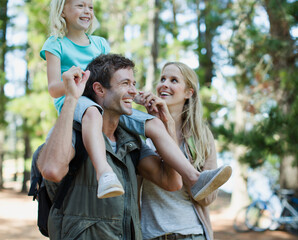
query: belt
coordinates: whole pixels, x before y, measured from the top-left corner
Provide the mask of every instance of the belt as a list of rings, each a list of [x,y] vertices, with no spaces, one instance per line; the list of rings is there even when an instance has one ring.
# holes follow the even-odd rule
[[[170,234],[166,234],[155,238],[152,240],[169,240],[184,239],[188,237],[198,236],[202,236],[202,234],[196,235],[198,234],[181,235],[183,234],[175,233],[168,233]]]

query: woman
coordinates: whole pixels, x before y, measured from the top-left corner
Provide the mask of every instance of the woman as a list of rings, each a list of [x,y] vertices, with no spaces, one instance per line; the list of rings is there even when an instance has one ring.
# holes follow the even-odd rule
[[[201,171],[215,169],[217,168],[216,153],[213,135],[202,118],[203,112],[199,96],[197,75],[193,70],[184,64],[179,62],[169,62],[163,67],[160,80],[156,88],[157,96],[150,93],[141,93],[141,101],[149,113],[158,117],[163,121],[171,135],[177,142],[186,156],[195,168]],[[142,216],[141,223],[142,225],[143,239],[183,239],[206,240],[213,239],[213,234],[208,209],[208,205],[214,201],[218,192],[216,190],[203,199],[197,202],[192,199],[189,187],[185,186],[179,191],[171,192],[163,190],[153,183],[143,178],[142,193],[142,206],[141,204]],[[167,165],[161,161],[166,171]]]

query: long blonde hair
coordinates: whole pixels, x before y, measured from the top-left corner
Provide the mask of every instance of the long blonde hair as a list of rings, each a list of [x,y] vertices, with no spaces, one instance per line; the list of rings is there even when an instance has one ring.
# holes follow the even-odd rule
[[[185,64],[180,62],[169,62],[164,65],[162,72],[167,65],[173,65],[177,67],[183,75],[186,86],[187,89],[192,88],[193,92],[192,96],[185,102],[182,113],[182,136],[190,151],[193,162],[192,161],[193,166],[197,169],[201,169],[204,164],[206,159],[210,153],[209,136],[208,130],[209,131],[207,124],[203,119],[203,110],[202,105],[199,94],[198,79],[197,74],[189,67]]]
[[[50,35],[54,36],[58,38],[63,38],[67,33],[67,27],[65,19],[61,16],[62,12],[67,1],[72,1],[70,0],[52,0],[50,6],[50,31]],[[91,34],[99,27],[99,23],[95,16],[94,16],[92,22],[86,32],[86,33]]]

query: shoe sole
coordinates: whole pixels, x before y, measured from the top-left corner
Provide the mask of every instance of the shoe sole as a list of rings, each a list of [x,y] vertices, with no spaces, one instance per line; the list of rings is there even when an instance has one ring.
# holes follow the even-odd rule
[[[110,188],[104,191],[99,195],[100,194],[97,194],[97,198],[101,199],[115,197],[120,196],[124,194],[124,192],[123,188],[115,187],[111,187],[113,188]]]
[[[227,166],[225,167],[213,177],[209,183],[210,184],[205,185],[194,197],[195,202],[196,201],[199,201],[203,199],[209,195],[211,193],[227,182],[227,181],[230,177],[232,172],[232,168],[229,166]]]

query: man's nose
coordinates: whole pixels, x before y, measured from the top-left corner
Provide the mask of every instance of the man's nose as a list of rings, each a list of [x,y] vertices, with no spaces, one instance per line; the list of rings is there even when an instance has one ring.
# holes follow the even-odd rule
[[[137,94],[137,90],[135,86],[135,85],[132,84],[129,89],[129,92],[130,94],[135,96]]]

